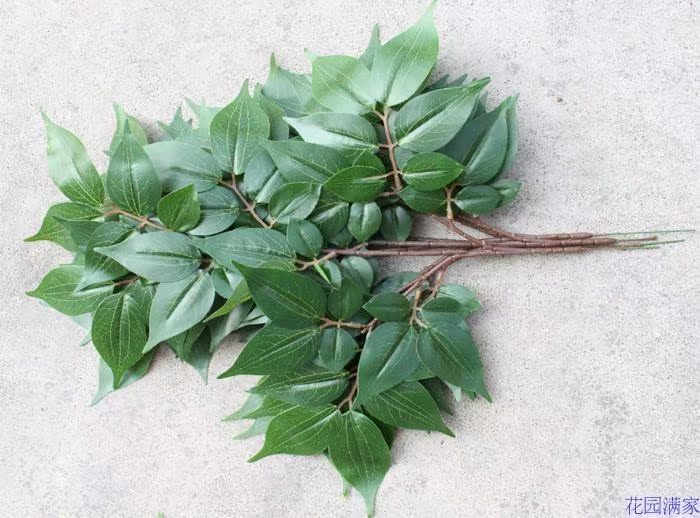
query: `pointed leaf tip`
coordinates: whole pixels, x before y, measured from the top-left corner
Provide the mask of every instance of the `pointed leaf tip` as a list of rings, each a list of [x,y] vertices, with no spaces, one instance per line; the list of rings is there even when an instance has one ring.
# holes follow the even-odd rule
[[[305,48],[304,51],[305,56],[313,63],[318,57],[318,55],[307,48]]]

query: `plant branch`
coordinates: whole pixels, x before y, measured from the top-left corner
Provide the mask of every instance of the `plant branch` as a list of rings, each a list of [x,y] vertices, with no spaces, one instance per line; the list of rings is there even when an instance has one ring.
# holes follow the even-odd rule
[[[397,145],[392,139],[391,132],[388,119],[390,114],[390,109],[386,106],[383,112],[375,111],[374,113],[379,117],[382,122],[386,140],[386,145],[381,146],[387,148],[392,170],[390,173],[393,177],[394,181],[394,193],[398,193],[402,188],[402,184],[400,176],[401,173],[398,167],[395,155],[395,148]]]
[[[243,204],[247,212],[249,212],[259,225],[260,224],[264,228],[271,228],[272,226],[267,223],[259,216],[255,210],[254,206],[241,192],[237,185],[236,178],[235,174],[232,174],[232,178],[230,183],[224,181],[220,181],[221,184],[230,188]]]
[[[167,230],[167,228],[161,225],[151,221],[148,217],[142,216],[137,215],[117,207],[113,207],[108,211],[104,215],[105,217],[115,215],[122,215],[129,218],[134,220],[140,222],[139,228],[143,228],[149,226],[156,228],[160,230]]]

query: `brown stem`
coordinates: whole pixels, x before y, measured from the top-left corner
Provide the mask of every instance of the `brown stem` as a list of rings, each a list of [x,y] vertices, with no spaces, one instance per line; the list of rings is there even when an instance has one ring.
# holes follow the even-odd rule
[[[388,118],[389,120],[390,109],[386,106],[383,112],[375,111],[374,113],[379,117],[382,122],[386,140],[386,144],[385,146],[388,151],[388,153],[392,169],[389,173],[393,176],[394,182],[394,192],[397,193],[402,189],[402,185],[400,175],[400,171],[398,167],[395,155],[395,148],[397,145],[392,139]]]
[[[159,224],[150,221],[148,217],[142,216],[137,215],[121,209],[117,207],[114,207],[104,214],[104,216],[121,215],[127,217],[136,221],[140,222],[140,228],[147,226],[151,226],[160,230],[167,230],[167,228]]]
[[[235,174],[232,174],[232,179],[230,183],[222,181],[220,183],[225,186],[229,187],[244,205],[246,211],[250,213],[251,215],[256,221],[259,224],[264,228],[270,228],[273,226],[266,223],[257,213],[254,208],[254,205],[250,203],[248,199],[243,195],[237,185],[236,178]]]
[[[352,403],[357,392],[359,386],[358,381],[358,376],[356,372],[350,374],[350,379],[353,379],[353,382],[348,393],[337,405],[338,409],[340,409],[347,404],[349,408],[352,406]]]
[[[583,239],[595,238],[595,234],[589,233],[569,233],[547,234],[532,234],[514,233],[503,230],[485,222],[479,217],[460,214],[455,217],[461,223],[495,237],[507,238],[518,241],[543,240]]]
[[[368,326],[364,324],[353,322],[335,321],[330,319],[324,318],[324,320],[320,327],[322,329],[329,327],[342,327],[354,329],[358,329],[363,330]]]

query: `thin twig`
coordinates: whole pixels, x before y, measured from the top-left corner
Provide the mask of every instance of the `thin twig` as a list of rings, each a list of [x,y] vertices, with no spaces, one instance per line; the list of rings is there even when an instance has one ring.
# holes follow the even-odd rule
[[[267,224],[256,212],[254,206],[241,192],[237,185],[236,178],[235,174],[232,174],[232,179],[230,183],[222,181],[220,183],[225,186],[229,187],[244,205],[246,211],[250,213],[251,215],[256,221],[260,225],[265,228],[271,228],[272,225]]]

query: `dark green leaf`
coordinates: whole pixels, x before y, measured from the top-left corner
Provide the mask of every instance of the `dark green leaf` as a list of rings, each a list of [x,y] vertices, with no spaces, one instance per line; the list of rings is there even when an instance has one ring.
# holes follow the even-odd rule
[[[354,404],[358,406],[363,404],[367,399],[388,389],[403,381],[415,370],[420,362],[416,353],[416,341],[418,337],[418,332],[406,323],[391,322],[380,325],[368,335],[360,359],[358,370],[358,379],[359,383],[358,394]]]
[[[321,191],[321,186],[317,183],[299,183],[289,183],[281,187],[271,196],[268,209],[274,222],[283,224],[287,224],[292,218],[299,219],[304,219],[312,213],[318,202]]]
[[[373,108],[375,103],[370,88],[370,72],[359,59],[341,55],[318,57],[310,55],[312,62],[312,92],[315,99],[322,105],[335,112],[354,114],[360,114],[368,111]]]
[[[140,307],[136,301],[127,294],[119,293],[106,298],[97,306],[92,324],[91,335],[94,346],[102,358],[110,367],[114,375],[113,388],[118,388],[126,371],[137,363],[143,357],[143,349],[146,342],[146,329],[145,316],[139,311]]]
[[[212,352],[217,350],[223,340],[232,332],[244,326],[251,314],[252,302],[238,303],[233,310],[227,312],[223,316],[214,318],[207,318],[207,324],[211,337],[210,348]],[[264,324],[269,321],[265,318],[259,322],[253,322],[253,324]]]
[[[189,231],[190,235],[207,236],[223,232],[233,225],[241,211],[242,204],[233,192],[228,187],[218,186],[198,195],[201,215],[198,225]]]
[[[136,235],[112,246],[94,248],[96,252],[113,259],[135,274],[153,281],[164,282],[174,282],[185,278],[198,269],[201,262],[201,255],[199,251],[193,244],[192,240],[186,236],[175,232],[164,231]]]
[[[127,130],[110,159],[105,182],[106,190],[112,202],[122,209],[138,215],[144,215],[154,211],[162,192],[161,183],[149,158],[141,145],[129,131],[127,126]]]
[[[339,425],[340,414],[334,406],[329,405],[317,408],[307,408],[300,406],[295,406],[276,416],[267,428],[265,442],[263,448],[248,461],[253,462],[270,455],[279,454],[312,455],[318,454],[325,450]]]
[[[380,227],[380,232],[385,239],[391,241],[404,241],[410,236],[412,229],[412,220],[410,215],[403,207],[397,206],[385,208],[382,212],[382,221]]]
[[[99,227],[91,236],[88,242],[85,260],[85,267],[81,281],[79,285],[80,288],[97,283],[116,279],[128,273],[128,270],[114,260],[106,256],[95,251],[95,248],[112,246],[126,239],[135,229],[128,225],[116,222],[106,222]]]
[[[204,252],[215,259],[220,265],[231,268],[232,260],[246,266],[257,267],[275,268],[289,270],[294,269],[295,253],[288,243],[284,234],[271,229],[253,229],[241,228],[203,239],[197,242],[197,246]]]
[[[427,192],[417,190],[411,186],[407,186],[399,192],[399,196],[408,207],[418,212],[444,214],[446,206],[446,195],[444,189]]]
[[[284,109],[274,101],[268,98],[262,93],[261,87],[258,83],[255,88],[254,94],[254,98],[266,113],[270,124],[270,138],[273,140],[285,140],[289,138],[289,126],[284,119],[285,113]]]
[[[421,331],[417,348],[420,359],[434,374],[443,380],[458,386],[465,390],[480,394],[490,402],[491,398],[484,384],[482,365],[478,352],[470,335],[463,327],[442,323],[438,323],[424,327]]]
[[[394,321],[399,322],[406,321],[411,311],[411,305],[408,299],[404,295],[394,292],[387,292],[375,295],[372,299],[363,306],[371,315],[384,322]]]
[[[517,197],[522,185],[519,181],[508,179],[500,179],[490,184],[491,187],[497,190],[501,197],[500,201],[498,205],[500,207],[507,205]]]
[[[401,147],[417,152],[435,151],[450,142],[467,120],[477,104],[480,92],[488,82],[488,79],[483,79],[466,86],[438,90],[426,93],[412,99],[404,105],[398,113],[394,122],[394,129],[395,137]]]
[[[328,312],[333,316],[340,321],[346,321],[351,317],[362,307],[363,297],[363,290],[355,281],[348,277],[342,279],[341,285],[339,289],[332,289],[328,296]]]
[[[357,344],[353,338],[346,330],[339,327],[324,329],[322,333],[319,354],[320,359],[323,365],[334,372],[340,372],[355,355],[357,351]]]
[[[472,291],[458,284],[445,284],[438,290],[438,297],[448,297],[458,302],[460,311],[462,316],[465,317],[474,312],[481,309],[481,305],[475,295]]]
[[[495,209],[501,200],[501,196],[497,190],[492,187],[484,185],[464,186],[454,198],[454,204],[463,212],[470,214],[485,214]]]
[[[175,141],[164,141],[151,144],[144,147],[165,192],[171,192],[191,184],[199,192],[207,191],[215,187],[222,178],[222,173],[214,157],[199,147],[185,142]]]
[[[335,149],[308,142],[291,140],[287,141],[269,141],[265,143],[265,148],[270,155],[282,176],[289,182],[310,182],[323,183],[330,177],[347,165],[341,154]]]
[[[342,372],[338,373],[328,371],[315,367],[309,367],[293,373],[266,377],[261,383],[251,389],[251,392],[265,394],[286,402],[307,406],[316,406],[329,403],[342,395],[346,388],[348,380],[347,373]]]
[[[349,113],[333,113],[323,112],[296,119],[292,118],[285,119],[305,141],[339,149],[367,150],[376,151],[377,147],[377,134],[372,124],[360,116]]]
[[[375,202],[368,203],[356,203],[352,204],[347,225],[349,231],[358,242],[363,242],[367,240],[378,231],[380,226],[382,217],[380,208]]]
[[[151,349],[161,342],[187,330],[201,321],[205,318],[214,301],[215,294],[210,275],[205,272],[201,271],[177,282],[163,283],[158,285],[152,304],[149,317],[149,335],[145,350]]]
[[[374,281],[375,273],[369,261],[365,258],[353,256],[350,256],[343,259],[340,264],[343,275],[352,278],[357,284],[363,288],[365,292],[370,291]]]
[[[394,106],[405,101],[418,91],[431,72],[436,63],[439,45],[437,32],[434,25],[433,10],[434,2],[415,25],[391,39],[377,50],[372,65],[371,79],[374,95],[378,101],[388,106]]]
[[[81,141],[73,134],[67,130],[53,123],[43,111],[42,115],[46,128],[49,175],[56,186],[71,200],[100,208],[104,198],[104,190],[102,181]]]
[[[382,293],[398,291],[402,287],[414,280],[419,276],[416,272],[397,272],[381,280],[374,288],[373,293]]]
[[[177,232],[184,232],[195,227],[199,221],[200,217],[200,206],[198,200],[197,192],[193,184],[172,192],[164,197],[158,202],[157,209],[158,218],[170,229]]]
[[[377,198],[384,190],[386,185],[386,173],[382,170],[377,169],[373,167],[361,166],[351,166],[341,170],[335,174],[325,182],[324,187],[344,200],[354,202],[370,202]]]
[[[286,374],[292,372],[308,363],[317,352],[320,345],[320,331],[318,327],[311,327],[293,330],[279,327],[273,323],[267,325],[252,337],[241,352],[232,367],[218,377],[223,378],[242,374],[273,375]]]
[[[314,258],[318,256],[321,250],[323,243],[323,237],[321,233],[314,224],[304,220],[294,219],[289,222],[287,229],[287,240],[290,246],[294,249],[296,253],[305,257]]]
[[[412,187],[420,191],[433,191],[441,188],[447,185],[453,181],[459,176],[463,169],[462,165],[448,157],[439,153],[429,152],[415,155],[408,159],[402,170],[402,177]]]
[[[431,324],[441,323],[457,325],[463,321],[464,317],[461,305],[459,301],[450,297],[443,296],[432,299],[422,305],[420,309],[420,319]]]
[[[168,339],[167,343],[180,359],[186,361],[190,358],[194,344],[206,328],[206,325],[200,323],[183,332],[176,335]]]
[[[35,290],[27,292],[28,296],[39,298],[55,309],[64,314],[72,316],[92,312],[102,300],[112,293],[112,285],[104,286],[99,286],[81,290],[76,289],[82,277],[84,267],[73,265],[64,265],[53,269],[44,277],[39,285]]]
[[[331,461],[342,477],[346,481],[360,493],[364,499],[368,516],[373,516],[376,496],[379,486],[390,467],[391,461],[389,449],[381,432],[371,419],[355,411],[351,411],[343,414],[341,427],[337,437],[333,437],[329,445],[329,454]]]
[[[349,210],[349,204],[334,198],[324,197],[323,193],[314,211],[308,219],[317,226],[326,239],[331,239],[344,228],[348,220]]]
[[[237,269],[243,274],[256,304],[270,319],[273,323],[292,329],[302,328],[318,322],[323,318],[326,308],[326,295],[322,288],[315,282],[309,278],[297,273],[258,267],[254,268],[236,264]]]
[[[250,95],[248,89],[248,81],[245,81],[237,98],[218,113],[211,122],[210,131],[212,154],[222,170],[238,175],[244,173],[247,165],[258,150],[262,142],[268,137],[270,130],[270,124],[266,113]]]
[[[367,400],[363,405],[365,410],[381,421],[400,428],[434,431],[438,431],[454,438],[453,432],[445,424],[440,415],[438,407],[428,391],[418,381],[406,381]]]

